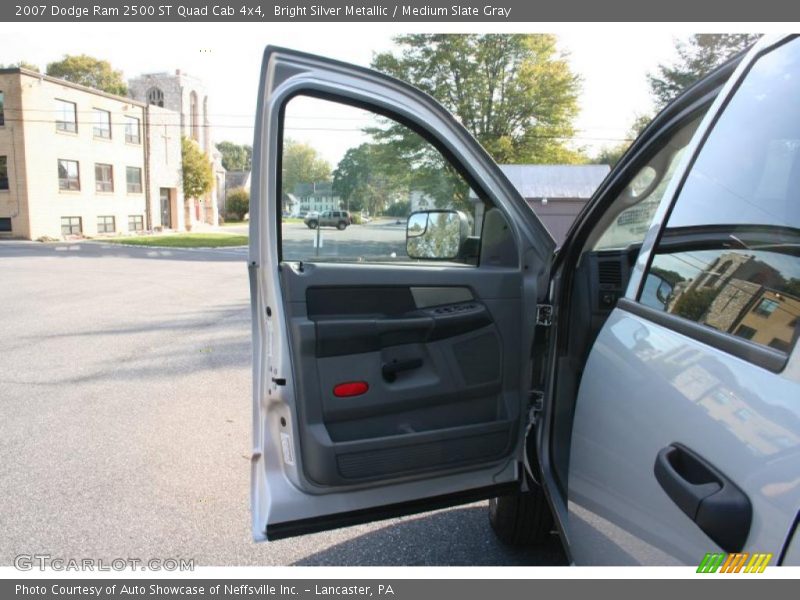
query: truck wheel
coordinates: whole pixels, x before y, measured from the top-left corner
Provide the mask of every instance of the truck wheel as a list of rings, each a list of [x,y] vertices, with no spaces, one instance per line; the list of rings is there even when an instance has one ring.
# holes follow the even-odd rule
[[[307,224],[310,229],[316,229],[318,225],[319,224],[315,221],[311,221]]]
[[[543,491],[538,488],[533,491],[494,498],[489,501],[489,518],[492,528],[499,539],[504,543],[511,546],[521,546],[538,544],[544,542],[550,535],[554,524],[552,515]]]
[[[348,225],[344,222],[339,222],[337,225],[337,229],[341,231],[345,230],[347,226]]]

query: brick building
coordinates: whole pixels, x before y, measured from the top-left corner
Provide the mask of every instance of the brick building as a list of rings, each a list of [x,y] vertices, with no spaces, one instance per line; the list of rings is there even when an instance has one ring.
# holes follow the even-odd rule
[[[177,204],[182,204],[180,142],[177,136],[163,140],[155,139],[150,123],[168,123],[176,117],[170,111],[20,68],[0,69],[0,236],[32,239],[105,235],[156,229],[163,226],[159,198],[162,193]],[[177,217],[171,224],[172,228],[183,229],[183,220]]]

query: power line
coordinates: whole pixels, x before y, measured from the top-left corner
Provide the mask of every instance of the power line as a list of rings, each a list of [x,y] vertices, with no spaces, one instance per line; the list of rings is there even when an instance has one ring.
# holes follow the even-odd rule
[[[223,124],[215,123],[189,125],[178,123],[155,122],[151,121],[150,126],[154,129],[161,127],[181,128],[190,130],[195,127],[206,129],[254,129],[254,125]],[[538,134],[526,136],[533,139],[544,139],[568,141],[600,141],[633,142],[631,138],[621,138],[590,136],[563,136]],[[297,131],[343,132],[353,132],[364,133],[364,128],[348,127],[315,127],[287,126],[284,130]],[[5,118],[5,122],[26,123],[35,123],[56,124],[58,120],[46,119],[11,118]],[[127,123],[123,121],[110,121],[111,126],[125,127]],[[91,122],[84,125],[88,126],[103,125],[106,123],[99,123]]]

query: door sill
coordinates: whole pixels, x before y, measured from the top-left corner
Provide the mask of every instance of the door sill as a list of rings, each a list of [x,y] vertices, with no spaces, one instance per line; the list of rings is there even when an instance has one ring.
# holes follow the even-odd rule
[[[504,495],[519,493],[520,487],[517,481],[426,498],[323,516],[284,522],[268,525],[266,529],[267,540],[272,541],[366,523],[460,505]]]

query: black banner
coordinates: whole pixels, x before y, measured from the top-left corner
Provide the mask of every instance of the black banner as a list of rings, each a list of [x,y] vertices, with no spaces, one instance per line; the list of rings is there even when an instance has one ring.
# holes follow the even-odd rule
[[[0,21],[174,22],[406,22],[629,22],[636,21],[669,22],[788,22],[800,20],[800,3],[783,0],[761,0],[757,2],[706,0],[672,0],[668,2],[644,2],[640,0],[483,0],[370,1],[346,0],[240,0],[222,1],[186,0],[182,2],[139,0],[67,0],[31,1],[0,2]]]
[[[129,600],[133,599],[170,600],[189,597],[199,600],[226,599],[320,600],[327,598],[410,600],[441,600],[446,597],[464,600],[495,598],[512,599],[547,598],[646,597],[650,600],[664,600],[723,597],[727,600],[750,599],[756,594],[779,598],[793,596],[795,581],[742,576],[730,577],[708,575],[697,577],[703,580],[577,580],[505,579],[501,580],[389,579],[350,580],[346,579],[218,580],[181,579],[135,580],[112,579],[104,580],[5,580],[0,583],[0,597],[5,599],[56,600],[84,600],[92,598],[107,600]]]

